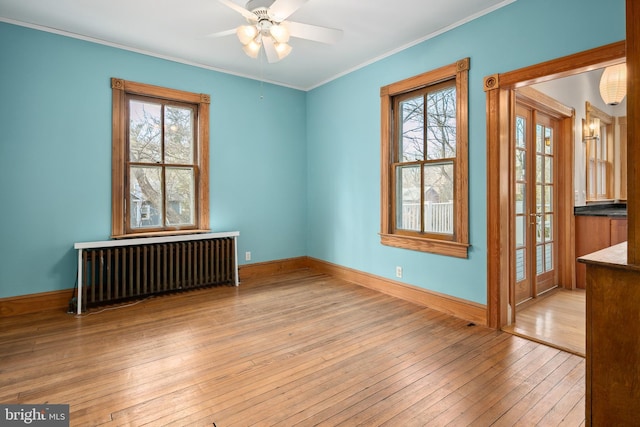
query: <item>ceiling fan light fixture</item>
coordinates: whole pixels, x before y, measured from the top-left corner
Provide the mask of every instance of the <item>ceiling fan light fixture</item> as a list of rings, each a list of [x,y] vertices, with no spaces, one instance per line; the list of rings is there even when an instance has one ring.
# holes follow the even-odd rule
[[[253,41],[258,34],[258,31],[256,27],[252,25],[244,25],[240,26],[236,29],[236,33],[241,43],[246,46]]]
[[[255,40],[251,40],[250,42],[243,46],[243,50],[245,54],[254,59],[257,58],[261,47],[261,44],[259,43]]]
[[[292,47],[286,43],[275,43],[275,49],[280,60],[286,57],[291,53],[292,49]]]
[[[290,36],[288,29],[284,26],[280,24],[274,23],[269,29],[269,31],[274,40],[279,43],[288,43]]]

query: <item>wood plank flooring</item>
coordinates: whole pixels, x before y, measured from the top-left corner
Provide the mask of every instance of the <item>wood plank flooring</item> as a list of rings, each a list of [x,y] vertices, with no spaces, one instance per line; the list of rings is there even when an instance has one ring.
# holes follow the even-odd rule
[[[492,330],[306,269],[276,276],[246,280],[238,287],[221,287],[150,299],[134,305],[78,317],[54,311],[0,319],[0,403],[70,403],[71,426],[257,426],[424,426],[504,426],[555,425],[577,426],[584,425],[585,362],[581,357],[499,331]]]
[[[584,357],[586,353],[586,292],[582,290],[571,291],[567,290],[558,290],[547,296],[542,297],[536,302],[516,311],[516,324],[505,327],[505,331],[549,345]]]

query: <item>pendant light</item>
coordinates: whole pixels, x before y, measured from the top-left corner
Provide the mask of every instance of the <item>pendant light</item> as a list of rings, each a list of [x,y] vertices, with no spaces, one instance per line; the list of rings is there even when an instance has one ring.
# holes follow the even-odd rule
[[[626,63],[622,63],[614,66],[607,67],[604,71],[601,78],[599,87],[601,96],[604,102],[609,105],[617,105],[623,100],[626,95],[626,86],[627,76]]]

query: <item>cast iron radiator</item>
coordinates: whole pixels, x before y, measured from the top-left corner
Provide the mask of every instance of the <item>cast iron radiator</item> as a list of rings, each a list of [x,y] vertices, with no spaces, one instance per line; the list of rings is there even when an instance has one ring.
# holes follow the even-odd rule
[[[80,250],[78,256],[78,314],[82,311],[82,300],[87,308],[129,300],[143,298],[153,295],[217,285],[238,285],[237,268],[236,235],[235,233],[213,233],[188,236],[174,236],[159,238],[144,238],[125,240],[76,244],[76,249]]]

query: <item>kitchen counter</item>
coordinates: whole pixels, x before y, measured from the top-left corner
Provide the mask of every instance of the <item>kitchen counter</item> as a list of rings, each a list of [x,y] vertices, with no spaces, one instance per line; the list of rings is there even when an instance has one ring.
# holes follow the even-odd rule
[[[582,206],[578,206],[574,207],[574,216],[598,216],[614,218],[627,218],[627,208],[625,203],[611,203],[609,204],[597,204]]]

